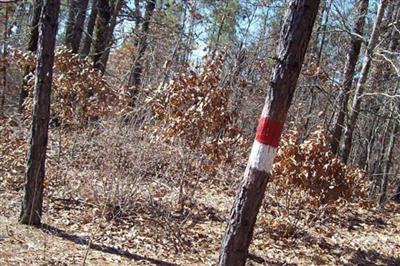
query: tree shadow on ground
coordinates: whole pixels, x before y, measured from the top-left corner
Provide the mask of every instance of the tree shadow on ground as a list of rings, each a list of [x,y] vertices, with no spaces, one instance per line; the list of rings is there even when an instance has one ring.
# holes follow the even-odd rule
[[[385,256],[381,254],[374,250],[372,250],[364,251],[359,249],[354,253],[353,257],[349,260],[349,264],[346,265],[364,265],[362,266],[378,265],[399,266],[400,264],[400,258],[391,257]]]
[[[131,259],[138,261],[144,261],[152,263],[156,265],[163,266],[175,266],[179,264],[171,263],[164,261],[135,254],[131,253],[128,251],[113,247],[99,244],[92,243],[84,238],[74,235],[70,234],[65,231],[43,223],[40,229],[44,232],[48,234],[57,236],[61,238],[75,243],[81,245],[90,245],[91,249],[107,253],[121,256],[126,258]]]

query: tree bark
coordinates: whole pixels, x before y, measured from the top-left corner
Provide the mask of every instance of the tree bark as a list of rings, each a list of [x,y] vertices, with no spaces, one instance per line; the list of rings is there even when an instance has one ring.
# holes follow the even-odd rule
[[[291,0],[289,6],[281,33],[277,59],[270,82],[265,103],[258,126],[256,138],[254,142],[246,170],[232,208],[229,222],[223,238],[218,265],[231,266],[244,265],[248,256],[248,250],[252,237],[257,215],[261,205],[272,168],[272,164],[276,154],[281,134],[297,83],[317,13],[320,0]]]
[[[379,204],[383,204],[387,199],[387,193],[389,174],[391,168],[391,164],[393,155],[393,151],[396,138],[396,135],[398,131],[398,125],[396,121],[393,122],[393,123],[389,141],[386,152],[384,158],[383,167],[383,174],[381,182],[381,187],[379,200]]]
[[[372,63],[372,59],[374,55],[376,47],[378,43],[380,34],[380,28],[382,20],[387,4],[388,0],[381,0],[378,10],[377,15],[373,28],[367,49],[359,80],[357,84],[355,94],[353,100],[352,107],[351,111],[349,115],[349,120],[345,130],[344,139],[344,143],[341,150],[341,156],[344,163],[347,163],[351,151],[353,134],[357,121],[360,109],[361,103],[361,98],[363,94],[368,77],[369,71],[371,67]]]
[[[112,12],[110,21],[109,25],[107,29],[107,34],[105,42],[106,42],[106,49],[102,55],[100,59],[101,71],[104,73],[106,69],[107,64],[111,48],[111,46],[113,42],[114,29],[115,29],[117,23],[117,19],[123,5],[124,1],[122,0],[116,0],[115,4],[112,8]]]
[[[41,222],[45,168],[45,164],[48,135],[48,126],[50,114],[50,100],[53,70],[55,45],[57,28],[57,23],[60,5],[60,0],[45,0],[43,4],[43,9],[40,18],[40,31],[38,43],[38,55],[37,59],[33,107],[30,140],[30,145],[26,167],[23,202],[19,219],[19,223],[38,226]]]
[[[98,12],[98,16],[96,22],[95,38],[93,44],[93,48],[94,52],[93,57],[93,64],[94,68],[98,69],[101,71],[103,67],[102,65],[101,58],[107,47],[107,41],[108,27],[111,17],[111,6],[109,0],[98,0],[97,5]]]
[[[67,48],[71,49],[73,53],[78,53],[81,41],[85,18],[86,18],[86,11],[88,4],[88,0],[71,0],[66,30],[66,44]]]
[[[9,16],[8,11],[9,13],[9,8],[6,4],[5,7],[5,17],[4,21],[3,42],[3,50],[2,57],[3,61],[2,68],[3,75],[2,86],[2,92],[0,100],[0,117],[4,117],[5,109],[5,103],[7,87],[7,80],[8,52],[8,30]]]
[[[33,3],[33,11],[32,18],[30,22],[30,28],[27,51],[35,53],[37,50],[38,37],[39,33],[38,32],[40,15],[42,10],[43,0],[34,0]],[[19,99],[18,110],[21,114],[24,109],[23,105],[25,100],[28,95],[27,86],[27,82],[26,77],[35,70],[28,66],[24,70],[23,80],[19,95]]]
[[[95,26],[98,10],[97,5],[97,1],[99,0],[93,0],[92,3],[91,11],[89,17],[85,34],[83,39],[83,43],[82,48],[80,54],[82,58],[83,58],[89,55],[91,46],[92,44],[93,34]]]
[[[358,4],[358,15],[353,30],[353,34],[357,36],[351,36],[350,50],[348,51],[344,74],[342,82],[342,86],[337,99],[338,108],[335,113],[332,122],[332,129],[331,127],[332,136],[331,149],[334,154],[338,153],[339,146],[342,135],[349,97],[349,95],[352,85],[356,67],[361,49],[362,43],[362,38],[365,24],[365,20],[368,10],[369,0],[360,0]]]
[[[140,37],[138,43],[136,52],[133,59],[133,63],[129,77],[128,86],[131,87],[130,91],[131,103],[132,107],[135,103],[136,97],[138,91],[141,84],[141,78],[143,70],[144,59],[144,55],[146,51],[147,47],[147,37],[150,26],[150,22],[154,12],[156,1],[154,0],[148,0],[146,4],[144,18],[141,26],[141,30]]]

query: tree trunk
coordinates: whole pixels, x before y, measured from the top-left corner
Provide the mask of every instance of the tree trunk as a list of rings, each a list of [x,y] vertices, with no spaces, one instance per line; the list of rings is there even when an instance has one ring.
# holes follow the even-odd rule
[[[83,29],[86,16],[86,11],[88,4],[88,0],[72,0],[70,4],[69,14],[68,16],[66,32],[66,44],[67,48],[71,49],[73,53],[77,53],[79,50]]]
[[[369,0],[360,0],[358,4],[358,15],[353,30],[353,34],[357,36],[355,36],[351,36],[350,50],[348,51],[344,74],[342,82],[342,86],[338,96],[337,102],[338,106],[333,118],[331,131],[332,135],[331,149],[334,154],[338,153],[339,146],[342,135],[345,118],[347,112],[347,108],[349,97],[349,95],[352,85],[356,67],[361,49],[362,43],[362,39],[358,37],[358,36],[362,37],[364,29],[366,14],[367,16],[368,10]]]
[[[144,55],[146,51],[147,47],[147,37],[150,25],[150,22],[155,9],[156,1],[154,0],[148,0],[146,4],[145,12],[142,24],[140,36],[137,47],[137,50],[134,57],[132,66],[129,78],[128,85],[131,89],[130,88],[131,105],[133,106],[135,103],[137,93],[141,84],[141,78],[143,70],[144,59]]]
[[[98,13],[98,17],[96,23],[95,38],[93,44],[94,51],[93,58],[93,64],[94,68],[98,69],[101,71],[103,67],[102,65],[101,58],[107,47],[108,30],[108,26],[111,18],[111,6],[109,0],[98,0],[97,5]]]
[[[33,107],[29,150],[25,173],[24,196],[19,221],[21,224],[35,225],[40,225],[41,221],[45,168],[46,151],[48,135],[48,126],[50,114],[50,100],[54,59],[54,55],[57,27],[57,23],[60,5],[60,0],[45,0],[43,4],[43,10],[40,17],[40,33],[38,43],[38,55],[37,59]]]
[[[40,15],[42,10],[43,2],[43,0],[37,0],[33,1],[33,11],[32,18],[30,22],[30,28],[28,44],[27,50],[34,53],[37,51],[38,39],[38,32]],[[20,113],[22,113],[24,109],[23,105],[25,100],[28,95],[27,86],[27,82],[26,77],[35,70],[30,68],[32,67],[27,66],[24,70],[23,80],[20,91],[19,96],[19,102],[18,109]]]
[[[93,34],[95,26],[98,11],[97,4],[98,0],[93,0],[92,3],[91,11],[89,17],[86,30],[83,41],[83,45],[80,54],[82,58],[83,58],[89,55],[92,42]]]
[[[393,154],[393,150],[396,138],[396,134],[398,130],[398,125],[395,120],[393,124],[387,149],[386,153],[385,153],[383,169],[383,174],[381,182],[381,189],[380,193],[379,204],[383,204],[387,199],[387,192],[389,173],[390,171]]]
[[[248,248],[252,239],[254,226],[263,198],[279,143],[281,134],[296,86],[310,38],[315,19],[318,12],[319,0],[292,0],[289,4],[285,22],[282,29],[278,51],[277,62],[274,68],[262,114],[258,124],[257,133],[243,178],[232,209],[229,222],[223,239],[219,261],[219,265],[229,266],[244,265],[248,254]]]
[[[5,110],[5,102],[7,87],[7,78],[8,54],[7,56],[8,50],[8,23],[9,17],[8,10],[9,12],[9,8],[6,4],[5,9],[4,29],[3,36],[3,50],[2,57],[3,61],[2,68],[3,75],[2,86],[2,92],[0,100],[0,118],[4,116]]]
[[[359,80],[357,84],[351,111],[349,115],[349,120],[345,131],[344,138],[344,142],[343,146],[341,150],[341,156],[344,163],[347,163],[351,151],[353,134],[357,121],[360,109],[361,104],[361,100],[368,77],[369,71],[371,67],[372,61],[372,57],[374,56],[375,50],[379,40],[380,32],[380,28],[382,20],[387,4],[387,0],[381,0],[378,10],[377,15],[371,35],[367,49],[364,61]]]
[[[124,0],[116,0],[115,4],[112,8],[112,13],[109,25],[107,29],[107,31],[106,44],[107,44],[105,52],[102,55],[100,59],[101,71],[104,73],[106,69],[107,64],[111,48],[113,41],[113,35],[115,27],[117,23],[117,19],[123,5]]]

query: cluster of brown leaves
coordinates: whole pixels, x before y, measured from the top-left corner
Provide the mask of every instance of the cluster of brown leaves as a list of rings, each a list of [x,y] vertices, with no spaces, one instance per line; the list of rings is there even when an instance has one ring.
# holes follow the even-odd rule
[[[27,148],[27,143],[24,136],[25,131],[20,129],[16,120],[11,117],[6,118],[0,118],[0,140],[1,138],[0,147],[1,151],[0,158],[0,182],[6,185],[10,185],[16,182],[21,183],[20,175],[24,170],[24,160]]]
[[[366,174],[358,168],[349,168],[330,151],[328,134],[320,128],[312,133],[308,139],[302,143],[299,143],[299,136],[297,132],[293,131],[289,132],[283,140],[275,162],[273,172],[274,182],[277,186],[278,195],[285,195],[289,192],[306,192],[306,197],[301,196],[303,203],[309,203],[313,205],[318,205],[336,202],[339,198],[349,201],[365,197],[365,180]]]
[[[229,110],[229,90],[221,86],[221,75],[224,59],[224,53],[217,53],[206,59],[204,68],[198,74],[189,69],[184,69],[180,74],[164,87],[160,88],[149,97],[148,101],[156,117],[162,120],[163,124],[161,134],[164,139],[172,141],[175,140],[183,141],[189,148],[200,150],[209,156],[209,158],[215,161],[223,161],[228,162],[232,160],[234,153],[230,152],[229,148],[234,147],[236,148],[244,143],[238,128],[234,125],[235,114]]]
[[[91,64],[86,60],[79,58],[79,56],[74,54],[68,49],[63,48],[56,51],[54,66],[52,94],[52,115],[60,119],[63,124],[72,127],[82,126],[85,121],[102,117],[121,109],[125,104],[125,98],[105,81],[99,72],[92,68]],[[24,53],[15,49],[12,54],[15,61],[23,68],[29,66],[34,69],[33,63],[35,62],[31,53]],[[26,110],[26,117],[29,118],[32,108],[32,98],[34,83],[33,74],[28,79],[28,88],[30,96],[25,102]]]

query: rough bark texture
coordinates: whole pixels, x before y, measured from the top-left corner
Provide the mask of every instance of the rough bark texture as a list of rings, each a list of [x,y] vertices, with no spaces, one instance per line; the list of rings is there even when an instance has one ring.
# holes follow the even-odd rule
[[[46,151],[48,135],[48,126],[50,114],[50,102],[55,44],[57,28],[57,23],[60,4],[60,0],[45,0],[43,4],[43,10],[40,19],[40,34],[38,44],[38,54],[36,68],[36,76],[34,92],[34,99],[30,138],[30,145],[25,175],[24,194],[19,221],[24,224],[35,225],[40,225],[41,221],[43,194],[43,184],[45,173],[45,167]]]
[[[3,63],[2,66],[3,77],[2,82],[2,93],[0,99],[0,117],[4,117],[5,107],[5,102],[7,87],[7,64]],[[8,44],[8,28],[9,30],[8,22],[9,18],[8,13],[9,9],[7,5],[5,7],[5,13],[3,37],[3,49],[2,58],[3,62],[7,62]]]
[[[366,82],[367,82],[369,71],[371,67],[372,61],[372,57],[374,56],[375,50],[379,40],[380,32],[380,28],[382,20],[387,4],[388,0],[381,0],[378,10],[377,15],[371,35],[365,57],[359,80],[357,84],[351,111],[349,115],[349,120],[345,130],[344,139],[344,143],[341,150],[341,156],[344,163],[347,163],[351,151],[353,135],[358,118],[359,113],[361,104],[361,97],[363,94]]]
[[[387,190],[388,186],[389,174],[391,168],[391,164],[393,155],[393,151],[396,138],[396,134],[398,130],[398,125],[395,121],[391,131],[390,137],[387,149],[384,157],[383,168],[383,174],[381,182],[381,189],[380,194],[379,203],[382,204],[387,200]]]
[[[37,50],[38,39],[39,31],[38,32],[40,15],[41,13],[43,4],[43,0],[36,0],[32,2],[33,6],[33,12],[32,17],[30,23],[30,29],[27,50],[31,52],[36,52]],[[27,80],[24,78],[34,71],[34,69],[29,68],[31,67],[27,67],[24,69],[24,73],[23,77],[24,77],[21,87],[19,95],[19,101],[18,110],[22,113],[24,109],[23,103],[28,95],[27,86]]]
[[[93,0],[92,3],[91,11],[89,17],[85,34],[83,39],[83,43],[82,48],[80,53],[81,57],[85,57],[89,55],[92,42],[93,34],[95,26],[98,10],[97,5],[97,1],[99,0]]]
[[[111,17],[109,25],[107,29],[107,34],[105,42],[106,42],[106,49],[102,55],[100,59],[100,63],[101,67],[100,70],[104,73],[106,69],[107,64],[111,48],[113,41],[113,35],[115,27],[117,23],[117,19],[123,5],[124,1],[122,0],[116,0],[116,1],[112,8]]]
[[[284,123],[290,106],[309,41],[316,16],[318,12],[319,1],[315,0],[292,0],[289,4],[285,22],[282,28],[278,50],[277,63],[274,68],[267,95],[262,115],[278,122]],[[248,250],[253,234],[253,230],[269,177],[269,171],[272,169],[261,170],[251,166],[253,162],[249,161],[232,209],[229,222],[223,239],[219,261],[219,265],[230,266],[245,265],[246,259],[248,255]]]
[[[86,16],[86,11],[88,4],[88,0],[71,0],[67,23],[66,34],[66,46],[71,49],[73,53],[77,53],[79,49],[83,31],[84,23]]]
[[[342,135],[349,97],[349,95],[352,85],[356,67],[361,49],[362,43],[362,39],[356,36],[352,36],[351,41],[350,48],[348,52],[342,84],[342,86],[337,99],[338,108],[334,115],[332,122],[332,130],[331,128],[332,136],[331,149],[334,154],[337,154],[339,147],[340,142]],[[358,3],[358,15],[353,29],[353,33],[359,36],[363,36],[366,14],[367,16],[368,10],[369,0],[360,0]]]
[[[144,55],[146,51],[147,47],[147,37],[150,25],[150,22],[154,12],[156,1],[154,0],[148,0],[146,4],[145,12],[142,24],[139,41],[138,40],[137,50],[133,59],[133,63],[129,77],[128,86],[131,87],[130,95],[131,99],[131,105],[134,105],[136,96],[138,92],[139,88],[141,84],[141,78],[143,70],[144,59]]]
[[[94,68],[101,70],[102,66],[101,58],[107,47],[107,41],[108,27],[111,17],[111,6],[109,0],[98,0],[97,8],[98,10],[98,16],[96,22],[95,39],[94,37],[93,48],[94,52],[93,56]]]

